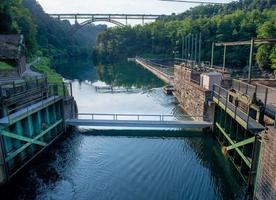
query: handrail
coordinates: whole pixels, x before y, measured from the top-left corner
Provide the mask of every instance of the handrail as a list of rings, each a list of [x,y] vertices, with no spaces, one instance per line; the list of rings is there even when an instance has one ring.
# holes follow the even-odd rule
[[[241,117],[240,117],[246,124],[248,129],[249,127],[249,122],[252,121],[257,121],[251,117],[250,116],[248,113],[246,113],[237,106],[229,101],[227,96],[225,96],[221,95],[221,90],[223,90],[227,92],[228,94],[228,90],[227,90],[224,88],[216,84],[214,84],[213,91],[213,97],[218,98],[219,101],[219,103],[221,98],[225,100],[226,101],[225,108],[226,110],[229,109],[231,110],[229,107],[230,104],[235,109],[234,111],[232,110],[233,111],[235,115],[235,119],[237,115],[237,111],[246,115],[246,119],[244,119]],[[220,89],[219,90],[217,93],[216,88]],[[215,97],[216,94],[219,97]],[[251,107],[252,105],[253,104],[248,105]]]
[[[177,121],[176,117],[184,117],[188,118],[197,117],[202,117],[204,116],[199,116],[181,115],[165,115],[159,114],[161,115],[155,114],[117,114],[111,113],[113,114],[107,113],[73,113],[72,116],[75,120],[77,117],[77,119],[81,116],[90,116],[90,118],[88,119],[94,120],[113,120],[117,121],[121,120],[142,121]],[[107,116],[112,118],[106,119],[99,119],[99,118],[97,119],[97,117],[107,117]],[[150,117],[154,117],[147,120],[141,118],[147,118]],[[130,117],[126,119],[122,119],[122,117]],[[164,119],[168,119],[169,118],[174,120],[166,120]],[[130,118],[131,117],[133,118]],[[136,119],[133,119],[134,118]]]

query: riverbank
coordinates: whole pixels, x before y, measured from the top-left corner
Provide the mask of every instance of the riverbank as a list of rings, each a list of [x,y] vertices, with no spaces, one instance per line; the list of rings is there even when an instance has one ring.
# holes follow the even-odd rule
[[[32,65],[31,64],[31,69],[35,71],[46,75],[48,79],[48,82],[51,84],[57,83],[60,84],[63,82],[62,77],[62,76],[55,71],[52,66],[52,62],[50,58],[45,57],[41,57],[38,62],[37,62]]]

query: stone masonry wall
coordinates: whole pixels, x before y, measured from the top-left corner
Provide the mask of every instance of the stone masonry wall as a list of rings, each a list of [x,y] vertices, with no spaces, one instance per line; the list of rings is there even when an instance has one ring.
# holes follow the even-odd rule
[[[192,117],[196,120],[208,120],[208,101],[211,100],[212,94],[212,92],[207,90],[196,84],[192,82],[190,82],[191,71],[187,70],[185,67],[177,66],[175,68],[175,79],[174,81],[175,93],[174,93],[184,111],[188,114],[192,116],[199,116],[198,117],[194,117]],[[202,116],[204,117],[199,117],[200,116]]]
[[[272,127],[265,130],[262,134],[262,148],[260,158],[260,162],[259,175],[257,179],[257,185],[255,193],[255,199],[262,200],[275,200],[276,198],[276,129]]]

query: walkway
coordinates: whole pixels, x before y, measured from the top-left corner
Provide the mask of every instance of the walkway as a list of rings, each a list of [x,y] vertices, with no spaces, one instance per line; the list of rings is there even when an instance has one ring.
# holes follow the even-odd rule
[[[186,117],[187,120],[182,120],[177,119],[172,115],[150,115],[128,114],[75,114],[76,117],[74,117],[71,119],[67,119],[65,123],[72,126],[77,126],[110,127],[121,127],[144,128],[166,128],[195,129],[199,129],[210,128],[212,125],[212,123],[204,121],[191,121]]]
[[[174,79],[173,69],[171,72],[171,68],[172,70],[173,68],[161,65],[142,58],[136,57],[135,60],[135,62],[139,64],[150,71],[163,81],[168,84],[171,85],[173,85]]]

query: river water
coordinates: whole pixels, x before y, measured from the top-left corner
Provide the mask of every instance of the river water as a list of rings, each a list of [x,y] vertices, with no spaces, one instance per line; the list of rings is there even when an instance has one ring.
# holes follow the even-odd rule
[[[41,156],[1,191],[1,199],[73,200],[100,199],[107,200],[111,199],[118,200],[146,200],[219,199],[244,199],[244,187],[241,180],[229,161],[222,155],[219,145],[212,139],[211,135],[196,131],[154,130],[94,130],[90,128],[80,128],[72,133],[67,133],[58,142],[53,145]],[[74,94],[80,112],[107,113],[173,114],[178,114],[180,110],[173,97],[168,97],[164,95],[161,88],[163,83],[146,70],[132,63],[121,63],[113,65],[100,65],[96,67],[89,61],[74,61],[70,61],[56,64],[56,70],[68,81],[72,81]],[[107,87],[112,86],[113,90]],[[173,137],[177,135],[183,137]]]

